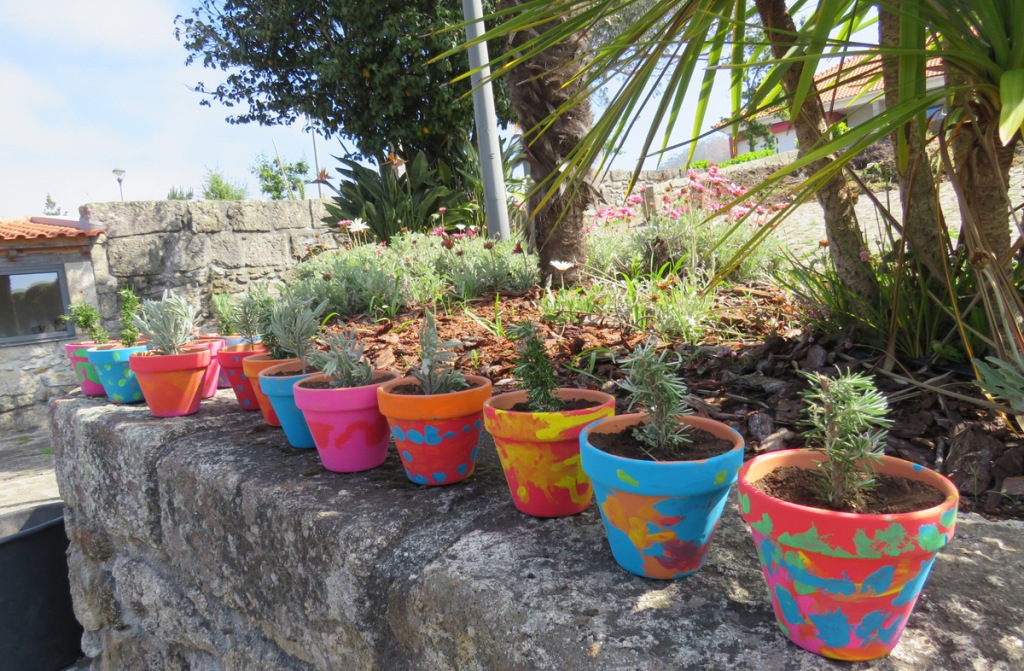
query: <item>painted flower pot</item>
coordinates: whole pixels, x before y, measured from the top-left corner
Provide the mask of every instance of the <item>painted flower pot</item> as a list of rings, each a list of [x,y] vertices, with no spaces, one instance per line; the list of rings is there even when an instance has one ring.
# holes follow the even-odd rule
[[[377,389],[379,408],[386,418],[408,478],[417,484],[430,485],[447,485],[465,480],[473,474],[479,447],[479,435],[482,428],[482,409],[484,401],[490,397],[492,386],[489,379],[477,376],[465,376],[471,387],[461,391],[444,394],[429,395],[396,393],[396,388],[420,384],[414,378],[404,378],[384,383]]]
[[[649,578],[670,579],[686,576],[696,571],[703,565],[729,492],[743,460],[744,440],[734,429],[720,422],[695,416],[679,417],[681,422],[706,431],[717,437],[731,441],[734,447],[725,453],[705,460],[660,462],[625,458],[606,453],[590,444],[590,436],[599,433],[615,433],[643,421],[647,414],[637,413],[600,420],[584,428],[580,436],[582,467],[593,482],[596,499],[613,556],[621,567],[634,574]]]
[[[210,363],[201,383],[201,398],[205,399],[213,397],[217,393],[219,379],[222,372],[221,365],[216,354],[224,347],[225,341],[219,338],[203,337],[195,340],[191,344],[197,346],[205,347],[210,350],[211,354]]]
[[[315,447],[315,443],[302,411],[295,405],[294,388],[295,383],[310,376],[313,373],[301,374],[301,364],[297,361],[286,361],[264,369],[259,372],[258,383],[262,391],[269,399],[291,447],[305,449]]]
[[[279,364],[297,362],[296,358],[280,359],[275,359],[267,352],[246,358],[243,362],[243,371],[250,380],[257,380],[261,371]],[[260,384],[253,384],[254,395],[265,422],[269,425],[275,427],[281,427],[282,424],[276,413],[273,405],[268,397],[263,391]]]
[[[832,511],[790,503],[762,493],[751,484],[779,467],[813,468],[822,456],[809,450],[785,450],[759,456],[744,465],[739,474],[739,501],[741,516],[751,529],[779,627],[790,640],[807,650],[826,657],[854,661],[875,659],[889,654],[898,641],[939,550],[953,537],[959,496],[950,480],[924,467],[894,457],[882,457],[877,472],[925,482],[946,495],[943,503],[925,510],[899,514],[861,514]]]
[[[593,496],[593,486],[581,467],[579,434],[588,423],[614,416],[615,399],[604,392],[575,389],[558,389],[555,394],[562,400],[585,400],[595,402],[593,407],[557,412],[527,412],[511,410],[515,405],[527,401],[527,392],[519,391],[493,396],[484,403],[483,412],[484,426],[493,437],[514,505],[523,513],[539,517],[559,517],[577,514],[588,508]]]
[[[224,347],[238,345],[246,344],[246,340],[244,336],[235,334],[229,335],[212,334],[208,336],[203,336],[203,338],[218,338],[224,342]],[[231,381],[222,366],[218,379],[218,388],[228,388],[232,386]],[[255,339],[258,343],[259,338]]]
[[[147,351],[146,345],[138,345],[131,347],[125,347],[118,345],[102,345],[87,350],[87,355],[106,392],[108,399],[115,403],[136,403],[144,400],[142,391],[135,374],[130,368],[129,361],[129,356]]]
[[[377,399],[377,387],[396,376],[391,371],[374,371],[374,381],[369,385],[351,388],[310,388],[304,385],[308,382],[321,382],[326,378],[321,372],[297,383],[294,388],[295,404],[303,413],[324,467],[329,471],[346,473],[364,471],[377,467],[386,460],[390,436],[387,421],[379,411]]]
[[[90,396],[104,396],[106,392],[93,366],[89,362],[87,356],[87,350],[97,345],[92,341],[81,341],[65,344],[65,352],[74,372],[76,379],[79,383],[83,394]]]
[[[199,410],[201,395],[201,385],[203,377],[209,366],[211,353],[208,348],[192,348],[180,354],[155,354],[151,352],[134,354],[129,357],[130,368],[135,374],[151,412],[155,417],[174,417],[194,414]]]
[[[227,376],[241,408],[245,410],[258,410],[259,407],[251,379],[246,376],[243,370],[243,361],[247,358],[252,356],[267,353],[263,347],[255,347],[250,344],[224,346],[216,355],[222,366],[222,370]]]

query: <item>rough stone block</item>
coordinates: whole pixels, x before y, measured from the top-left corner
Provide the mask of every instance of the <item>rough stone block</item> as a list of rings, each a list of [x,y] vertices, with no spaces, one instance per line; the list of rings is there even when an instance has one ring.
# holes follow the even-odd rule
[[[177,272],[188,273],[204,268],[209,265],[211,258],[211,244],[208,235],[192,235],[183,233],[178,235],[168,236],[164,243],[164,261],[166,270],[172,269]]]
[[[210,237],[210,263],[221,268],[231,269],[244,267],[247,263],[247,242],[250,236],[242,235],[237,233],[225,232]]]
[[[241,411],[226,389],[191,417],[157,421],[143,408],[117,407],[86,398],[64,399],[50,404],[58,478],[68,511],[73,593],[95,668],[452,670],[785,669],[815,671],[841,667],[789,644],[777,628],[751,539],[730,501],[705,566],[696,575],[676,581],[649,581],[624,572],[613,562],[596,508],[570,518],[543,520],[524,516],[513,509],[493,445],[484,440],[476,473],[464,484],[434,488],[409,484],[393,451],[383,466],[367,473],[342,475],[324,471],[314,451],[290,449],[280,431],[265,426],[256,414]],[[990,597],[993,592],[1011,593],[1024,566],[1024,523],[990,523],[975,515],[963,515],[952,545],[940,553],[917,609],[893,655],[870,666],[881,671],[968,668],[1011,669],[1024,665],[1023,603]]]
[[[232,201],[228,207],[226,213],[228,225],[233,232],[265,232],[273,230],[273,224],[265,206],[261,204],[265,201]]]
[[[290,242],[287,233],[275,233],[271,234],[249,236],[245,241],[246,249],[246,265],[250,267],[262,267],[267,266],[281,268],[290,267],[294,264]]]
[[[191,231],[195,233],[215,233],[225,230],[227,226],[227,207],[223,201],[196,201],[190,203]]]
[[[89,222],[90,226],[104,228],[108,236],[112,238],[159,233],[172,233],[182,230],[188,218],[188,201],[131,201],[127,202],[92,203],[80,206],[81,217]]]
[[[165,265],[163,236],[152,234],[126,237],[109,237],[107,243],[107,257],[111,272],[116,277],[150,276],[160,274],[163,270]]]

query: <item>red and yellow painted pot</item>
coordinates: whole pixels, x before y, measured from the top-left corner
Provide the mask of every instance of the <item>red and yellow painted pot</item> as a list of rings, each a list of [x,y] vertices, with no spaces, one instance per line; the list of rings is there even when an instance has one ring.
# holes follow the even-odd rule
[[[408,478],[417,484],[430,485],[447,485],[465,480],[473,474],[479,447],[479,437],[482,426],[482,408],[485,400],[491,396],[492,385],[489,379],[478,376],[466,376],[471,388],[451,393],[430,395],[394,393],[397,387],[420,384],[413,378],[403,378],[384,383],[377,390],[380,411],[386,417]]]
[[[98,345],[93,341],[81,341],[65,344],[66,355],[73,369],[76,379],[79,383],[83,394],[89,396],[105,396],[106,392],[94,367],[88,360],[87,350]]]
[[[597,501],[613,556],[621,568],[643,577],[669,579],[686,576],[696,571],[703,565],[729,492],[743,460],[744,440],[734,429],[720,422],[696,416],[681,416],[678,421],[704,430],[715,436],[732,442],[733,449],[709,459],[688,461],[655,461],[624,458],[600,450],[590,442],[590,435],[598,433],[615,433],[648,420],[646,413],[633,413],[601,420],[585,427],[580,436],[582,467],[593,482]]]
[[[222,348],[216,355],[222,367],[222,371],[226,374],[232,389],[235,394],[241,408],[247,410],[259,410],[259,405],[254,390],[254,386],[251,379],[247,377],[243,370],[243,361],[249,357],[266,353],[266,348],[249,344],[240,345],[228,345]]]
[[[129,367],[134,372],[152,414],[157,417],[174,417],[194,414],[199,410],[201,395],[201,385],[203,377],[209,366],[211,353],[208,348],[186,349],[182,354],[155,354],[150,351],[129,356]]]
[[[318,373],[296,383],[294,390],[295,405],[302,411],[324,467],[329,471],[346,473],[365,471],[379,466],[386,460],[390,437],[388,423],[379,411],[376,388],[397,375],[390,371],[374,371],[373,381],[369,385],[347,388],[310,388],[307,383],[322,383],[325,379],[324,373]]]
[[[267,351],[253,356],[245,358],[242,362],[242,368],[247,378],[251,380],[258,380],[260,372],[276,365],[287,363],[298,363],[298,358],[274,359]],[[265,421],[269,426],[281,427],[282,423],[275,410],[272,402],[264,391],[260,383],[255,383],[253,387],[253,393],[260,410]]]
[[[493,438],[515,507],[523,513],[539,517],[559,517],[577,514],[588,508],[593,496],[593,486],[581,467],[579,435],[585,425],[614,415],[615,399],[604,392],[576,389],[558,389],[555,395],[564,401],[581,400],[595,402],[593,407],[557,412],[525,412],[512,410],[513,406],[527,401],[527,392],[519,391],[493,396],[484,403],[483,413],[484,425]]]
[[[192,341],[191,345],[205,347],[209,349],[211,353],[210,363],[201,383],[201,398],[205,399],[213,397],[217,392],[219,380],[222,370],[217,354],[225,346],[225,341],[218,337],[202,337]]]
[[[739,473],[739,504],[742,517],[751,529],[778,623],[785,636],[801,647],[825,657],[851,661],[875,659],[889,654],[898,641],[939,550],[953,537],[959,496],[951,481],[922,466],[892,457],[882,457],[877,472],[925,482],[945,494],[944,502],[930,509],[901,514],[856,514],[820,509],[786,502],[762,493],[751,484],[780,467],[814,468],[823,455],[807,450],[785,450],[754,457]]]

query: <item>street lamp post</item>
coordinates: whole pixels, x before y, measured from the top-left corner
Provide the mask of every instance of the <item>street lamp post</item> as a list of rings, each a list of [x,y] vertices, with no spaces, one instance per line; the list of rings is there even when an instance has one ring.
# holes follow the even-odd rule
[[[119,186],[120,201],[124,202],[123,193],[123,189],[122,185],[124,177],[126,170],[119,168],[115,168],[112,172],[116,178]]]

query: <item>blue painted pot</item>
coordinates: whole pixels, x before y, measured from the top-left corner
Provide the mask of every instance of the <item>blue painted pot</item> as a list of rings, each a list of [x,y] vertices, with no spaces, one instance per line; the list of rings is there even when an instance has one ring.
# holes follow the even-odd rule
[[[293,448],[315,448],[315,443],[303,413],[295,404],[294,393],[295,383],[312,375],[312,373],[300,374],[301,365],[294,361],[276,365],[260,371],[258,379],[261,390],[268,397],[285,433],[287,440]],[[280,373],[294,373],[286,375],[274,375]]]
[[[143,394],[134,372],[129,369],[129,355],[145,352],[147,348],[144,344],[131,347],[123,347],[116,345],[105,345],[87,349],[87,357],[90,364],[94,367],[109,400],[115,403],[136,403],[144,400]]]
[[[597,433],[615,433],[644,421],[647,414],[635,413],[600,420],[587,425],[580,435],[582,469],[593,482],[595,499],[599,508],[614,559],[621,567],[634,574],[649,578],[670,579],[686,576],[698,570],[703,564],[731,487],[743,462],[744,441],[740,434],[725,424],[701,417],[683,416],[678,420],[732,442],[734,447],[726,453],[705,460],[661,462],[623,458],[603,452],[590,442],[590,436]]]

